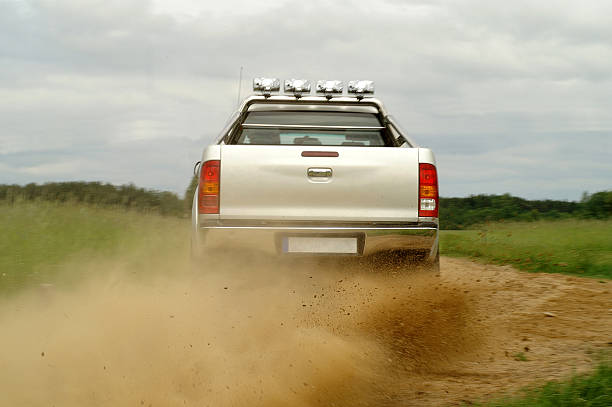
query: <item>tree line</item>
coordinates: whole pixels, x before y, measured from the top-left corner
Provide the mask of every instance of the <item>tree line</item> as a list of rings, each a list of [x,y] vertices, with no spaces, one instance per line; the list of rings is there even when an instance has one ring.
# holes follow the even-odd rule
[[[501,195],[476,195],[464,198],[440,198],[440,220],[442,229],[466,229],[476,224],[493,221],[532,221],[542,219],[585,218],[606,219],[612,217],[612,191],[603,191],[592,194],[584,194],[579,202],[551,200],[528,200],[507,194]],[[76,203],[99,206],[122,208],[173,216],[186,217],[190,214],[193,195],[197,186],[197,178],[193,177],[182,199],[172,192],[139,188],[131,184],[118,186],[99,182],[66,182],[19,185],[0,185],[0,203],[11,204],[36,201]]]
[[[440,198],[440,220],[442,229],[466,229],[473,225],[493,221],[533,221],[542,219],[551,220],[568,218],[599,219],[606,219],[612,217],[612,191],[603,191],[592,194],[585,193],[579,202],[552,200],[528,200],[507,194],[501,195],[476,195],[464,198]]]
[[[117,186],[108,183],[94,182],[53,182],[39,185],[32,183],[23,186],[17,185],[0,185],[0,201],[11,205],[22,202],[38,202],[36,201],[67,203],[77,203],[96,206],[121,208],[172,216],[185,216],[185,202],[172,192],[151,190],[137,187],[133,184]]]

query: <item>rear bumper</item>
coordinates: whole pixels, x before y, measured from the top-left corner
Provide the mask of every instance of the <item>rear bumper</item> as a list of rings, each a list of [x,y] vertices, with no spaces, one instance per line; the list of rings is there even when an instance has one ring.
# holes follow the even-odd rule
[[[246,249],[263,251],[272,254],[288,255],[283,250],[283,238],[290,236],[347,237],[356,237],[358,242],[358,252],[352,256],[368,256],[383,252],[400,250],[404,251],[421,252],[428,260],[434,260],[438,250],[438,227],[437,218],[430,221],[414,223],[378,223],[356,222],[346,223],[294,222],[290,224],[279,222],[247,221],[222,221],[204,222],[200,224],[194,237],[194,244],[206,251],[220,249]]]

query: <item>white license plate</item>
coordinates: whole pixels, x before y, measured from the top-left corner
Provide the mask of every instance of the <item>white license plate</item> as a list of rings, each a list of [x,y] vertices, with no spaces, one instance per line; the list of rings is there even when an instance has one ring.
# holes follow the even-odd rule
[[[356,254],[358,250],[357,237],[295,237],[285,237],[283,240],[283,251],[287,253],[324,253],[347,254]]]

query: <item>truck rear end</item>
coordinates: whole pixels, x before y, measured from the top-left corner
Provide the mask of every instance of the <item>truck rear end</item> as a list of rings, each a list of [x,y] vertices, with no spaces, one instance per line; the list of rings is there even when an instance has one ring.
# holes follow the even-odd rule
[[[194,197],[192,245],[198,253],[223,249],[258,249],[284,256],[304,255],[369,256],[378,253],[402,253],[412,258],[419,258],[437,268],[438,257],[438,192],[435,159],[430,149],[414,147],[376,99],[306,97],[302,98],[253,96],[245,101],[238,115],[222,134],[217,143],[206,148],[203,153],[198,190]]]

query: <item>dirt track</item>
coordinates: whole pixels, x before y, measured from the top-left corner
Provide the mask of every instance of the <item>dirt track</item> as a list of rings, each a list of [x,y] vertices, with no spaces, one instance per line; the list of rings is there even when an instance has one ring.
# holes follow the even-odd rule
[[[442,258],[442,277],[374,270],[352,264],[274,263],[256,257],[213,265],[214,272],[185,272],[172,279],[161,277],[153,281],[133,281],[121,261],[97,266],[115,268],[110,278],[97,279],[68,292],[43,288],[0,305],[0,397],[6,398],[2,405],[122,406],[243,405],[278,406],[447,405],[501,394],[538,381],[559,378],[591,368],[598,349],[608,348],[612,339],[612,283],[574,277],[517,272],[509,267],[486,266],[459,259]],[[188,268],[180,262],[173,267]]]

